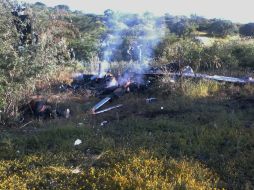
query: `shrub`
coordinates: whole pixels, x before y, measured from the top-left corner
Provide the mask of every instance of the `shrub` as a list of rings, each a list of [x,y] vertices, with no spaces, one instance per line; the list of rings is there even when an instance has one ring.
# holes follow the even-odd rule
[[[0,51],[0,96],[1,104],[0,110],[11,120],[17,116],[18,112],[18,107],[19,101],[23,99],[31,93],[35,88],[36,81],[39,80],[49,81],[50,77],[54,75],[60,68],[74,64],[71,60],[67,47],[66,42],[63,38],[59,40],[54,34],[49,26],[46,31],[41,31],[40,38],[40,42],[37,44],[23,44],[19,49],[17,48],[19,40],[19,33],[13,29],[15,27],[11,13],[11,8],[7,2],[0,4],[0,40],[1,44]],[[35,20],[34,24],[36,29],[36,22]],[[4,124],[3,117],[1,123]]]
[[[238,61],[239,66],[243,68],[254,68],[254,49],[253,44],[246,44],[242,43],[242,44],[239,43],[233,46],[232,47],[232,56],[234,56]]]
[[[177,38],[173,35],[168,35],[157,47],[156,51],[155,49],[157,59],[161,61],[159,62],[166,63],[176,63],[180,68],[181,69],[185,66],[190,65],[193,69],[197,70],[199,67],[201,63],[201,56],[202,48],[201,44],[197,42],[190,39],[187,39]]]

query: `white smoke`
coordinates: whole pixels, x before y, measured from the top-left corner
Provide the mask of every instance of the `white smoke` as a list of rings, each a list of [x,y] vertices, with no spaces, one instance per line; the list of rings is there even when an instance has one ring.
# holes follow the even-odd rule
[[[102,61],[104,62],[101,62],[99,67],[98,70],[99,68],[98,73],[98,78],[103,78],[108,72],[110,67],[108,62],[106,61]]]
[[[130,69],[121,76],[118,77],[118,82],[121,86],[124,82],[125,83],[133,78],[130,73],[139,73],[138,77],[134,77],[137,83],[142,83],[142,75],[149,67],[149,61],[152,60],[155,46],[159,43],[162,38],[164,37],[166,28],[163,22],[161,22],[162,18],[155,17],[151,14],[147,13],[143,15],[131,14],[112,13],[112,14],[106,16],[105,23],[108,29],[108,34],[104,38],[102,45],[102,51],[103,49],[100,77],[106,74],[110,68],[110,63],[114,61],[126,61],[126,59],[130,61],[130,63],[134,63]]]

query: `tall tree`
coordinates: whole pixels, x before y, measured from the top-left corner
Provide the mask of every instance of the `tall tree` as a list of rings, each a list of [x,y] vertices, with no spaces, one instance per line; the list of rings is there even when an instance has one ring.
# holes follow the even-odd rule
[[[209,34],[212,35],[224,37],[228,35],[232,35],[238,33],[238,29],[236,25],[237,24],[235,24],[230,21],[225,20],[215,19],[211,24],[208,30]]]
[[[254,23],[247,23],[249,24],[245,24],[240,27],[239,30],[240,35],[245,36],[254,36]]]
[[[6,0],[0,4],[0,44],[1,42],[0,51],[0,106],[1,114],[4,115],[1,119],[0,123],[5,124],[5,116],[9,118],[17,116],[17,112],[19,101],[23,99],[31,93],[35,89],[35,85],[38,80],[45,81],[58,71],[58,69],[66,65],[71,65],[72,63],[67,47],[66,41],[63,37],[59,37],[54,34],[54,27],[48,27],[52,25],[50,20],[46,30],[38,31],[39,35],[39,43],[35,44],[34,43],[28,44],[19,44],[19,37],[20,33],[16,28],[14,20],[17,19],[11,14],[12,8],[17,6],[8,0]],[[37,24],[42,23],[35,21],[33,22],[34,28],[38,28]]]

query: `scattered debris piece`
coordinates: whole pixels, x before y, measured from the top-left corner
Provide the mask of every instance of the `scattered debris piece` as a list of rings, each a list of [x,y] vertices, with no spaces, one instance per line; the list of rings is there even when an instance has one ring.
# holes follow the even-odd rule
[[[77,174],[81,172],[82,171],[78,168],[77,168],[73,170],[72,171],[73,174]]]
[[[211,75],[196,73],[193,72],[193,70],[186,70],[186,72],[184,72],[182,76],[185,77],[199,78],[218,81],[224,82],[239,83],[241,84],[252,83],[254,84],[254,81],[252,77],[241,77],[243,78],[229,77],[225,76],[213,75],[211,77]],[[180,75],[177,73],[173,73],[173,75]]]
[[[113,106],[97,112],[92,113],[96,115],[97,114],[103,113],[108,111],[124,106],[122,104],[118,104],[120,105]]]
[[[146,103],[151,103],[157,101],[157,98],[156,98],[150,97],[152,98],[147,98],[146,101]]]
[[[19,128],[23,128],[33,122],[31,121],[28,122]]]
[[[176,82],[175,79],[170,79],[169,82],[171,83],[175,83]]]
[[[70,109],[68,107],[64,112],[65,118],[68,119],[70,118]]]
[[[92,109],[93,113],[94,112],[105,104],[110,100],[111,100],[111,97],[107,97],[103,99],[95,105]]]
[[[80,123],[82,122],[78,123],[77,127],[80,127],[84,125],[84,123]]]
[[[100,126],[105,126],[108,122],[109,121],[105,121],[101,122]]]
[[[92,151],[88,148],[86,151],[87,154],[90,154],[91,152]]]
[[[215,75],[211,75],[196,73],[195,74],[193,70],[190,66],[186,66],[182,71],[182,73],[178,71],[174,71],[169,73],[165,73],[163,69],[159,68],[150,68],[150,70],[143,74],[146,76],[157,77],[162,76],[166,74],[166,75],[170,74],[169,75],[175,78],[172,79],[176,80],[174,79],[181,76],[183,77],[200,78],[204,79],[220,81],[225,82],[238,83],[243,84],[250,83],[254,84],[254,79],[251,77],[242,77],[240,78],[223,76]],[[176,82],[174,81],[172,80],[172,82]],[[168,65],[164,66],[167,67]]]
[[[189,66],[185,66],[187,67],[184,67],[183,72],[182,70],[183,74],[194,74],[194,73],[193,69]]]
[[[161,110],[165,109],[163,108],[165,107],[161,107]]]
[[[74,146],[80,145],[82,142],[80,139],[78,139],[74,142]]]

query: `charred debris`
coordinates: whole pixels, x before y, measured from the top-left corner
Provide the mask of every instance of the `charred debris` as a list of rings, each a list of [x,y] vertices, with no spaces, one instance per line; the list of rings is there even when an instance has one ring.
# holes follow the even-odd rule
[[[221,82],[233,83],[242,85],[247,84],[254,84],[254,79],[250,77],[239,78],[223,76],[194,73],[191,67],[187,66],[180,72],[176,65],[177,64],[170,64],[159,67],[149,67],[137,63],[137,66],[126,70],[120,74],[114,75],[108,70],[103,72],[100,65],[98,74],[78,74],[73,78],[73,82],[70,84],[63,84],[58,87],[60,92],[71,91],[74,93],[78,93],[84,91],[89,91],[91,95],[95,96],[102,99],[91,108],[90,113],[94,115],[100,114],[123,107],[123,104],[117,104],[107,107],[104,106],[109,104],[109,102],[113,104],[114,100],[123,96],[127,93],[138,92],[143,92],[151,87],[152,84],[159,78],[165,75],[169,75],[171,78],[170,82],[174,83],[178,81],[178,79],[182,77],[187,78],[192,78],[209,80],[213,80]],[[37,118],[52,119],[61,117],[68,119],[71,115],[71,109],[67,108],[61,109],[55,108],[44,100],[32,100],[23,111],[23,113],[32,115]],[[157,101],[157,98],[149,97],[144,101],[147,103],[151,103]]]
[[[213,80],[221,82],[226,82],[240,84],[245,84],[250,83],[254,84],[254,79],[250,77],[246,77],[240,78],[212,75],[202,74],[198,73],[194,73],[192,68],[189,66],[186,67],[180,72],[178,67],[176,67],[176,64],[170,64],[159,67],[150,67],[141,65],[138,63],[137,67],[130,69],[125,70],[123,73],[116,76],[111,73],[109,70],[103,74],[99,67],[98,75],[81,74],[74,79],[71,85],[64,84],[59,87],[63,91],[70,89],[75,92],[81,90],[90,90],[93,94],[102,99],[91,108],[91,113],[96,115],[102,113],[115,109],[119,108],[123,106],[122,104],[115,105],[101,110],[104,105],[122,96],[126,93],[135,92],[141,92],[147,89],[159,78],[165,75],[168,75],[173,79],[169,82],[175,83],[180,77],[189,78],[195,78],[200,79]],[[158,100],[156,99],[158,98],[150,97],[146,99],[146,103],[151,103]],[[144,69],[138,69],[142,67]]]

